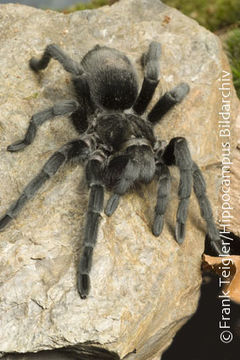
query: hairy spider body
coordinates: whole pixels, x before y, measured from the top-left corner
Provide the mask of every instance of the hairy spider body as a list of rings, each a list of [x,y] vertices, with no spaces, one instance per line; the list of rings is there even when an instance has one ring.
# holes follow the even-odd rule
[[[113,192],[106,205],[105,212],[109,217],[116,209],[120,199],[135,183],[150,183],[156,175],[158,182],[158,188],[152,232],[157,237],[162,231],[170,190],[170,174],[168,166],[176,165],[180,172],[180,182],[178,191],[179,203],[177,212],[176,239],[179,244],[184,240],[188,206],[192,187],[198,200],[202,216],[206,221],[212,247],[216,252],[220,253],[220,238],[214,222],[210,203],[206,195],[206,185],[198,166],[192,161],[186,140],[181,137],[172,138],[168,144],[163,141],[157,140],[154,134],[154,125],[176,104],[181,102],[189,91],[189,86],[183,82],[161,97],[146,116],[140,116],[145,112],[159,81],[159,65],[161,46],[156,42],[151,42],[147,51],[141,58],[144,74],[144,79],[139,93],[137,74],[130,60],[120,51],[104,46],[97,45],[85,55],[80,63],[74,61],[55,44],[48,45],[40,59],[32,58],[29,63],[32,70],[37,71],[46,68],[51,58],[55,59],[71,74],[76,93],[76,100],[65,100],[33,115],[24,138],[8,146],[7,150],[12,152],[22,150],[34,140],[38,127],[46,121],[59,115],[70,115],[74,125],[80,135],[78,139],[71,141],[64,145],[51,156],[37,175],[24,189],[17,201],[13,203],[0,219],[0,229],[4,228],[18,213],[24,205],[48,179],[52,177],[63,164],[74,158],[85,163],[86,178],[90,191],[83,241],[83,248],[78,269],[78,292],[83,299],[88,296],[90,288],[90,272],[92,264],[93,249],[96,243],[99,225],[104,202],[104,189],[109,187]]]

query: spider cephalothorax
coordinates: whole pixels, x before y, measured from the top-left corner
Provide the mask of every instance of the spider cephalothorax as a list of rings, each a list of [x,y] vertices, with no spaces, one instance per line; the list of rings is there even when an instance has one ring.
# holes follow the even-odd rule
[[[120,199],[135,183],[150,183],[156,175],[158,182],[158,190],[152,231],[154,235],[159,236],[163,228],[164,218],[170,191],[170,174],[168,166],[176,165],[180,172],[180,182],[178,191],[179,203],[177,212],[176,239],[179,244],[184,240],[188,205],[192,187],[199,203],[202,217],[206,220],[212,247],[215,251],[220,252],[220,238],[214,223],[211,207],[206,194],[206,186],[202,175],[197,165],[192,161],[186,140],[182,137],[172,138],[168,144],[155,138],[153,129],[155,124],[176,104],[182,101],[189,91],[189,85],[181,83],[160,98],[147,115],[143,116],[158,84],[161,47],[159,43],[153,41],[141,58],[144,71],[144,79],[139,93],[137,74],[129,59],[120,51],[104,46],[97,45],[85,55],[80,63],[73,61],[56,45],[52,44],[47,46],[41,59],[31,58],[30,63],[31,70],[38,71],[46,68],[51,58],[58,60],[67,72],[71,72],[77,100],[66,100],[33,115],[24,138],[8,146],[8,151],[20,151],[33,142],[38,127],[47,120],[59,115],[70,115],[74,125],[79,134],[79,138],[64,145],[51,156],[37,175],[24,189],[17,201],[13,203],[0,219],[0,229],[4,228],[18,213],[23,206],[50,177],[54,175],[61,165],[74,158],[84,162],[87,182],[90,190],[83,242],[83,249],[78,268],[78,290],[81,298],[86,298],[90,289],[90,281],[89,274],[91,269],[93,249],[96,243],[100,218],[103,209],[104,189],[109,188],[113,193],[106,205],[105,212],[109,217],[116,209]]]

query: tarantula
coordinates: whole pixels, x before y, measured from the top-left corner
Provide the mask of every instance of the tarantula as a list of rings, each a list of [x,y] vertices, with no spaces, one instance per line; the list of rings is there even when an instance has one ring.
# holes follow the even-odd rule
[[[147,51],[142,55],[141,60],[144,71],[144,79],[139,93],[138,79],[135,69],[126,55],[113,48],[97,45],[86,54],[80,63],[73,60],[54,44],[48,45],[40,59],[32,58],[29,63],[32,70],[36,72],[46,68],[51,58],[56,59],[71,76],[76,94],[76,100],[68,100],[57,103],[51,107],[37,113],[32,116],[24,138],[8,146],[7,150],[11,152],[22,150],[33,142],[39,126],[49,119],[62,115],[71,115],[71,119],[80,137],[65,144],[50,157],[38,174],[24,189],[19,198],[14,202],[0,219],[0,229],[4,228],[19,212],[24,205],[40,188],[45,182],[55,174],[61,165],[74,158],[84,163],[87,182],[90,190],[83,242],[83,248],[78,269],[78,290],[82,300],[88,296],[90,288],[90,272],[92,264],[93,249],[96,243],[99,225],[104,199],[104,188],[111,189],[113,193],[106,205],[105,212],[107,216],[112,215],[119,203],[120,198],[136,183],[150,183],[156,175],[158,182],[158,188],[152,232],[156,237],[161,234],[170,191],[170,174],[168,166],[176,165],[180,172],[180,182],[178,191],[179,203],[176,222],[176,240],[180,245],[184,239],[188,206],[192,187],[198,200],[202,216],[206,221],[212,248],[218,253],[220,252],[220,238],[214,222],[210,203],[206,194],[206,185],[200,170],[192,160],[186,139],[182,137],[175,137],[168,142],[157,140],[154,134],[154,125],[176,104],[180,103],[189,92],[189,86],[185,83],[181,83],[161,97],[145,117],[140,116],[145,113],[159,81],[159,63],[161,51],[160,43],[154,41],[150,43]]]

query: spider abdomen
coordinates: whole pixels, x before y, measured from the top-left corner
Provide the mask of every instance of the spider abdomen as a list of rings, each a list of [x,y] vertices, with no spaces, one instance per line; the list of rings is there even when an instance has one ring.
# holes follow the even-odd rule
[[[94,100],[97,105],[103,108],[111,110],[124,110],[129,108],[134,104],[138,94],[138,84],[136,71],[127,56],[115,49],[104,46],[97,45],[90,51],[89,51],[83,59],[81,64],[88,75],[88,82],[92,99]]]

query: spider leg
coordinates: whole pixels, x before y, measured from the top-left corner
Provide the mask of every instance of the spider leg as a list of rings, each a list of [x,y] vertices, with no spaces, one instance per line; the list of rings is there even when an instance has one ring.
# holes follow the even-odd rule
[[[83,76],[73,77],[72,80],[73,84],[75,88],[75,91],[77,99],[79,105],[78,109],[71,114],[71,119],[74,126],[77,131],[77,132],[81,134],[87,130],[89,124],[88,122],[88,118],[93,114],[96,109],[96,107],[93,102],[91,98],[89,87],[85,74],[81,75]]]
[[[75,157],[79,157],[79,159],[85,159],[88,155],[90,151],[89,140],[87,137],[81,139],[69,142],[64,145],[50,157],[48,161],[44,165],[37,176],[32,179],[29,183],[24,189],[22,193],[16,201],[10,206],[6,212],[0,219],[0,231],[12,220],[16,217],[22,208],[29,199],[31,199],[44,183],[54,175],[61,166],[69,160]]]
[[[201,213],[201,215],[207,224],[208,232],[210,239],[210,244],[212,248],[217,254],[221,254],[222,252],[221,240],[217,229],[214,221],[211,206],[206,194],[206,186],[204,178],[199,168],[195,162],[193,162],[192,168],[193,180],[193,184],[194,192],[198,201]]]
[[[185,235],[185,225],[186,221],[189,202],[190,197],[193,183],[192,168],[192,161],[190,152],[187,143],[186,139],[181,137],[177,137],[170,140],[162,156],[164,161],[166,165],[175,165],[179,168],[180,174],[180,181],[178,190],[179,204],[177,212],[177,218],[176,231],[175,233],[177,242],[180,244],[183,242]]]
[[[117,208],[118,207],[121,195],[116,193],[113,193],[108,200],[107,204],[105,208],[105,214],[108,216],[110,216],[114,213]]]
[[[109,163],[107,168],[108,176],[113,184],[113,190],[114,192],[108,201],[105,210],[106,216],[111,216],[117,208],[121,196],[125,194],[133,185],[136,181],[137,182],[149,183],[152,179],[155,173],[155,164],[153,155],[152,151],[150,147],[145,145],[139,146],[134,145],[127,148],[123,154],[115,156],[111,159]]]
[[[94,248],[96,244],[99,225],[101,218],[101,212],[103,208],[104,194],[104,186],[102,178],[102,164],[106,157],[98,150],[89,160],[86,166],[86,176],[88,184],[90,191],[85,227],[83,245],[83,250],[80,259],[78,270],[78,281],[77,285],[80,296],[82,299],[86,299],[89,293],[90,289],[90,279],[89,275],[92,265],[93,248]]]
[[[62,65],[65,70],[75,76],[79,76],[80,75],[84,72],[82,66],[78,63],[70,58],[62,49],[60,49],[58,45],[55,44],[51,44],[46,47],[42,56],[40,59],[38,59],[34,57],[30,59],[29,65],[33,71],[37,71],[45,69],[47,67],[50,60],[52,58],[56,60]]]
[[[153,226],[152,231],[155,236],[159,236],[161,233],[163,228],[164,222],[164,214],[165,214],[169,198],[171,183],[170,173],[167,165],[159,163],[156,168],[156,174],[158,175],[159,179],[158,190],[156,207],[155,208],[155,214]]]
[[[144,67],[144,78],[141,90],[135,103],[132,109],[139,115],[144,113],[148,105],[151,100],[159,81],[159,61],[161,53],[161,45],[155,41],[150,43],[148,50],[148,52],[143,54],[142,58],[142,62]]]
[[[156,124],[173,106],[181,102],[188,93],[190,89],[188,84],[184,83],[180,83],[180,84],[170,91],[165,93],[158,101],[151,110],[148,115],[147,118],[151,123]]]
[[[57,116],[69,115],[76,111],[79,107],[78,101],[72,100],[67,100],[57,103],[51,107],[39,112],[35,114],[31,117],[29,125],[25,135],[23,139],[17,141],[7,147],[7,150],[11,152],[16,152],[23,149],[32,143],[36,135],[38,127],[40,127],[44,122]]]
[[[134,182],[139,174],[139,169],[137,169],[136,163],[132,162],[127,154],[120,154],[112,157],[108,164],[107,169],[107,176],[110,180],[110,184],[113,183],[113,187],[114,193],[110,197],[105,208],[105,214],[110,217],[115,211],[118,207],[121,196],[124,195]]]

